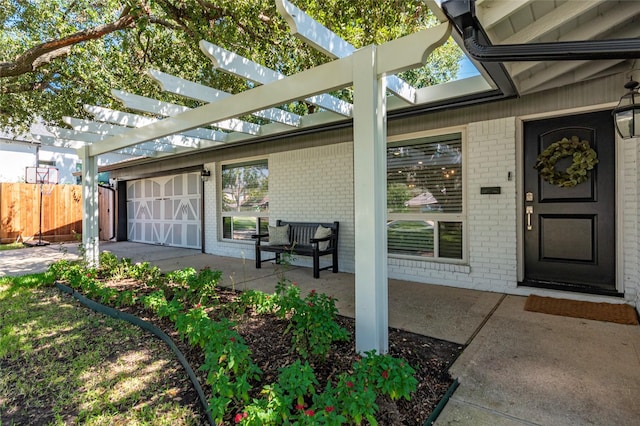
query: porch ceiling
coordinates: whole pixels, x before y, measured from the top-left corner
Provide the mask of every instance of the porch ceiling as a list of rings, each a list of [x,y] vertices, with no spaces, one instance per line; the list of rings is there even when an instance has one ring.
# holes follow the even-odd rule
[[[633,0],[475,0],[476,17],[492,45],[515,45],[537,43],[629,39],[640,39],[640,2]],[[517,93],[521,95],[545,90],[595,78],[628,72],[636,67],[636,58],[589,60],[504,62],[506,71],[514,83]]]

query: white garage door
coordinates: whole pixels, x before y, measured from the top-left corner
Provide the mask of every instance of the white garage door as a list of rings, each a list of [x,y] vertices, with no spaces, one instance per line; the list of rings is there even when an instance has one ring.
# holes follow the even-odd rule
[[[139,242],[197,249],[201,249],[201,184],[199,172],[162,177],[156,177],[127,182],[127,203],[128,241]]]

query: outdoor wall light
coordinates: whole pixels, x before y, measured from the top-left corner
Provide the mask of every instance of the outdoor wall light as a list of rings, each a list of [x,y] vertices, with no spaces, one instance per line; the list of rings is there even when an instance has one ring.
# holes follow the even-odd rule
[[[613,112],[616,128],[620,136],[625,139],[640,137],[640,94],[638,90],[639,83],[632,79],[623,86],[629,91],[622,96],[618,105],[614,108]]]
[[[201,170],[201,175],[202,181],[204,181],[208,180],[211,175],[211,173],[209,170],[205,169]]]

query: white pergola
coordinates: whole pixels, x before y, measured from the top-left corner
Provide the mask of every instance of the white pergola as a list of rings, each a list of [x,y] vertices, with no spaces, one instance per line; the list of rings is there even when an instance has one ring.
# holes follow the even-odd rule
[[[154,70],[147,72],[167,92],[207,103],[194,109],[116,90],[111,91],[128,109],[151,115],[142,115],[94,106],[84,107],[96,120],[87,120],[65,117],[64,121],[73,129],[51,128],[55,137],[34,135],[44,143],[76,148],[83,164],[83,244],[87,261],[97,265],[99,257],[98,224],[97,158],[102,154],[116,152],[132,156],[160,157],[264,137],[351,118],[353,122],[354,166],[356,349],[360,352],[375,350],[380,353],[388,352],[388,291],[386,231],[386,111],[491,90],[491,86],[480,76],[437,86],[415,89],[394,74],[424,65],[430,53],[448,39],[451,29],[446,17],[434,0],[425,1],[440,20],[441,24],[378,46],[372,44],[358,50],[315,21],[287,0],[276,0],[277,8],[297,37],[334,59],[326,64],[289,76],[284,75],[205,41],[200,42],[201,49],[216,68],[254,82],[254,88],[234,95]],[[302,117],[277,107],[301,100],[316,105],[319,111]],[[353,105],[327,93],[347,87],[353,87]],[[261,126],[237,118],[252,115],[271,121]]]

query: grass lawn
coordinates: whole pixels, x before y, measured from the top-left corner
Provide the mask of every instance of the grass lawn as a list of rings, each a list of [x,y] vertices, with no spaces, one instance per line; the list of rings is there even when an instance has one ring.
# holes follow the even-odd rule
[[[9,250],[20,249],[25,248],[25,245],[22,243],[10,243],[6,244],[0,244],[0,251]]]
[[[132,325],[94,313],[63,294],[54,287],[42,285],[53,280],[47,273],[19,277],[0,277],[0,425],[26,424],[31,425],[58,425],[79,423],[93,425],[183,425],[200,424],[202,418],[197,400],[192,394],[191,386],[179,363],[164,343]]]

